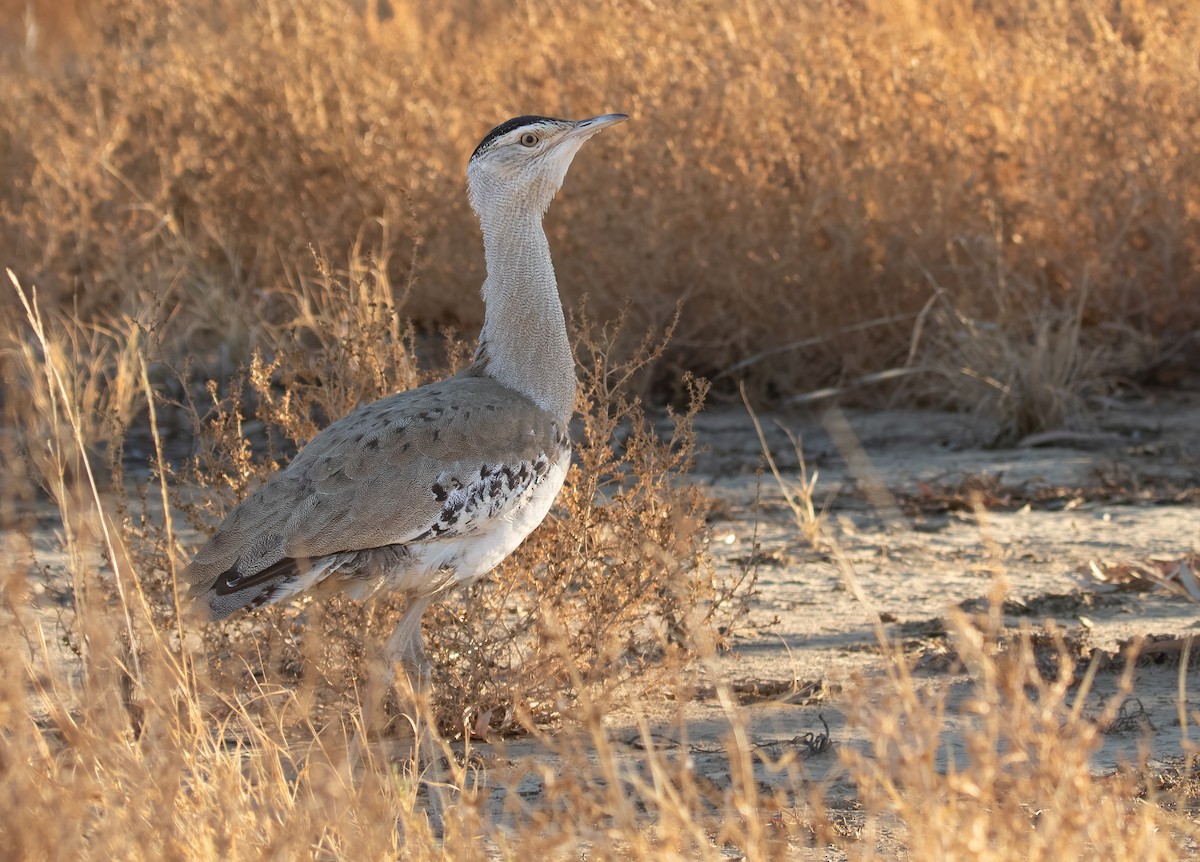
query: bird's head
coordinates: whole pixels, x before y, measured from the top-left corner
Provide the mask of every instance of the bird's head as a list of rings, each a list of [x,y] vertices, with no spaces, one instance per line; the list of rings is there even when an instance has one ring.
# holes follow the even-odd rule
[[[586,140],[601,130],[629,118],[623,114],[608,114],[589,119],[574,121],[534,116],[517,117],[498,125],[485,136],[472,155],[467,169],[468,185],[472,206],[482,220],[493,214],[508,215],[510,210],[531,212],[540,217],[546,210],[562,183],[573,157]]]

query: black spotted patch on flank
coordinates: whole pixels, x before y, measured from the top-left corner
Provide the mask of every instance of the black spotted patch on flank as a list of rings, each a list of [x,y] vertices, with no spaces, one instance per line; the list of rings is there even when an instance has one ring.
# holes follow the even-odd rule
[[[522,115],[508,120],[493,128],[480,142],[472,154],[471,159],[475,158],[479,153],[487,148],[497,138],[525,125],[540,122],[565,122],[548,117],[533,115]]]

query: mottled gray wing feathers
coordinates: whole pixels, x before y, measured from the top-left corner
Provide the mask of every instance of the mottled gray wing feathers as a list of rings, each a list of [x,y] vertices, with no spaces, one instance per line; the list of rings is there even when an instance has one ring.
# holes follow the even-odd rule
[[[550,459],[560,458],[567,444],[566,429],[529,400],[486,377],[460,376],[365,405],[322,431],[289,464],[233,510],[197,554],[184,574],[194,598],[217,589],[228,595],[245,592],[243,605],[251,602],[269,579],[295,574],[308,561],[330,555],[469,534],[483,522],[461,516],[467,495],[494,487],[516,491],[536,481]]]

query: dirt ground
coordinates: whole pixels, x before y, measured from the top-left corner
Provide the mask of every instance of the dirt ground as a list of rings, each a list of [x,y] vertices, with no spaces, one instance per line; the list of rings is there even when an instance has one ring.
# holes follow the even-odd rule
[[[837,746],[870,747],[861,730],[848,726],[845,709],[849,689],[881,680],[883,660],[872,625],[872,610],[879,613],[889,636],[901,643],[919,684],[946,693],[948,706],[942,758],[965,756],[953,711],[968,689],[969,674],[954,658],[945,623],[953,609],[982,610],[998,573],[1008,585],[1004,624],[1042,630],[1052,620],[1081,656],[1081,671],[1096,649],[1115,657],[1103,665],[1084,710],[1097,713],[1118,688],[1121,648],[1137,636],[1170,636],[1137,665],[1131,699],[1106,736],[1093,768],[1104,774],[1136,760],[1141,746],[1151,751],[1151,766],[1169,763],[1183,754],[1177,699],[1180,641],[1200,627],[1200,602],[1167,589],[1097,591],[1080,575],[1093,563],[1106,572],[1118,561],[1160,562],[1162,572],[1197,552],[1200,541],[1200,438],[1200,396],[1176,395],[1112,403],[1092,434],[1064,437],[1053,445],[991,450],[976,445],[969,420],[957,415],[902,410],[760,417],[785,477],[797,476],[797,460],[784,428],[800,436],[809,472],[818,471],[815,499],[826,506],[826,523],[865,590],[871,609],[854,598],[831,554],[805,542],[771,475],[756,476],[760,450],[749,416],[739,408],[709,410],[698,423],[705,452],[697,476],[714,499],[712,554],[721,568],[757,562],[758,584],[749,629],[734,638],[731,650],[705,671],[708,679],[732,684],[751,743],[770,758],[792,750],[811,780],[827,782],[827,801],[853,815],[853,789],[839,780]],[[726,746],[730,719],[714,691],[683,706],[683,728],[676,704],[645,703],[608,719],[614,739],[627,741],[630,761],[639,757],[637,718],[649,716],[657,737],[668,747],[683,737],[697,768],[718,786],[731,782]],[[484,745],[479,751],[494,766],[548,755],[531,742],[515,742],[499,753]],[[757,777],[765,788],[784,779],[760,762]],[[968,491],[981,488],[987,513],[976,516]],[[521,793],[537,794],[536,779],[529,778]],[[1188,691],[1188,712],[1196,708],[1195,691]]]
[[[641,702],[606,719],[630,764],[640,756],[638,720],[647,720],[661,744],[688,752],[698,770],[718,788],[732,781],[726,745],[731,720],[714,687],[719,680],[731,685],[751,744],[768,756],[757,764],[759,782],[767,788],[786,779],[765,766],[772,756],[793,752],[809,780],[825,782],[828,802],[854,817],[854,790],[838,776],[838,747],[869,749],[869,741],[846,721],[847,695],[881,681],[884,660],[871,622],[876,611],[908,660],[920,685],[946,692],[949,707],[942,759],[965,756],[952,707],[968,691],[969,673],[955,659],[946,621],[953,609],[982,610],[998,573],[1007,583],[1006,625],[1043,629],[1051,619],[1081,656],[1081,668],[1096,649],[1116,657],[1102,668],[1085,709],[1097,712],[1118,687],[1121,648],[1137,636],[1168,636],[1135,670],[1134,691],[1120,722],[1107,733],[1093,768],[1104,773],[1136,760],[1140,746],[1148,746],[1152,763],[1169,763],[1183,753],[1177,698],[1181,640],[1198,633],[1200,603],[1186,594],[1186,575],[1175,588],[1096,590],[1083,575],[1091,564],[1110,572],[1114,561],[1137,561],[1169,575],[1200,547],[1200,438],[1200,394],[1115,401],[1101,416],[1096,432],[1022,448],[986,449],[976,445],[968,418],[926,411],[879,411],[763,416],[763,424],[784,476],[795,478],[798,464],[784,427],[801,437],[808,470],[819,473],[814,498],[825,507],[828,534],[859,577],[870,607],[855,599],[830,551],[806,543],[771,476],[757,473],[761,450],[748,414],[740,407],[711,408],[698,422],[703,455],[695,478],[713,498],[711,553],[726,573],[750,565],[757,570],[757,589],[748,624],[735,633],[729,650],[704,668],[701,695],[681,705],[668,698]],[[536,799],[541,781],[527,765],[555,757],[534,740],[471,744],[499,820],[512,802],[509,793]],[[972,505],[972,488],[987,510],[980,516]],[[54,544],[50,530],[38,542],[44,552]],[[1188,712],[1198,705],[1189,691]]]

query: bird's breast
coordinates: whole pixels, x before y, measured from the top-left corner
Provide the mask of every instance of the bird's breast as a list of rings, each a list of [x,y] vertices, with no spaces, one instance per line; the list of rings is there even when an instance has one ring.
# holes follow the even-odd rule
[[[414,595],[430,595],[453,585],[469,583],[486,574],[510,554],[544,520],[564,482],[570,463],[569,451],[562,450],[554,460],[545,455],[523,465],[482,469],[474,481],[454,483],[444,476],[434,490],[443,504],[435,523],[412,542],[359,552],[337,568],[342,590],[355,597],[364,597],[379,590],[392,590]]]
[[[503,483],[495,493],[491,484],[482,492],[474,485],[464,496],[456,524],[463,527],[463,536],[423,543],[422,550],[413,549],[422,557],[427,570],[453,571],[453,583],[468,583],[484,575],[512,553],[521,542],[545,519],[564,481],[569,465],[569,456],[564,455],[556,460],[533,464],[538,476],[516,494],[505,492]]]

